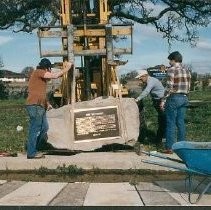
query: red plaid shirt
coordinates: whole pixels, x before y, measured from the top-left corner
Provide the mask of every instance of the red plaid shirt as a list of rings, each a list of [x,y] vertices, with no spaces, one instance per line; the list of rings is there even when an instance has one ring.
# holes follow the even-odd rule
[[[185,94],[189,93],[191,81],[191,75],[190,71],[183,66],[182,65],[181,63],[176,63],[174,66],[170,67],[167,71],[167,85],[165,90],[164,99],[173,93],[181,93]]]

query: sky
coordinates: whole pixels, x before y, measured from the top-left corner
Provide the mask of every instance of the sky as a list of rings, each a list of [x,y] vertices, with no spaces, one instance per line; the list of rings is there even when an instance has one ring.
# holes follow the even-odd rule
[[[162,35],[157,32],[152,26],[146,26],[135,25],[134,30],[134,41],[133,39],[134,50],[133,55],[129,57],[128,62],[121,70],[127,72],[131,67],[138,70],[140,68],[145,68],[160,64],[169,65],[169,62],[167,58],[170,52],[179,51],[183,56],[183,64],[192,64],[193,71],[200,73],[211,73],[211,26],[205,28],[201,28],[199,31],[200,37],[197,43],[197,47],[191,47],[189,43],[174,42],[171,47],[169,52],[169,46],[167,40],[162,38]]]
[[[161,64],[168,65],[169,46],[166,39],[163,39],[161,35],[151,26],[142,25],[134,24],[133,45],[133,54],[131,55],[122,56],[121,60],[128,60],[128,63],[126,65],[118,67],[119,74],[124,74],[134,70],[138,71],[145,68]],[[36,67],[40,60],[39,48],[39,44],[37,35],[35,32],[31,34],[25,33],[14,33],[11,31],[0,31],[0,57],[2,58],[4,65],[4,69],[11,70],[15,72],[21,72],[25,67],[29,66]],[[179,51],[183,56],[183,63],[187,64],[191,64],[194,72],[201,73],[211,73],[211,26],[204,28],[199,29],[200,37],[196,47],[191,47],[190,44],[177,42],[172,45],[170,52],[175,51]],[[55,47],[60,47],[56,40],[55,40],[48,43],[47,46],[51,45]],[[57,61],[61,61],[61,58],[50,58],[51,62]]]

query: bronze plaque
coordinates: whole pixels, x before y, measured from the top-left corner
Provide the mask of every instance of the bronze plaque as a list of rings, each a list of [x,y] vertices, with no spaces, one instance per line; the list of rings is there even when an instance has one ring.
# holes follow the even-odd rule
[[[118,121],[117,106],[111,106],[109,107],[105,107],[93,108],[87,109],[75,110],[74,115],[74,131],[75,141],[91,140],[98,139],[102,139],[114,137],[118,137],[120,136],[119,123]]]

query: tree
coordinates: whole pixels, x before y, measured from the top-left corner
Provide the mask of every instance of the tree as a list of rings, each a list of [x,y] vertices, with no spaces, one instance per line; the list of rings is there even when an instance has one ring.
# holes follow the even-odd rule
[[[4,67],[4,65],[2,57],[0,55],[0,69]]]
[[[157,30],[157,31],[162,33],[164,38],[167,38],[169,42],[175,41],[189,42],[194,45],[198,38],[197,28],[202,26],[203,27],[207,27],[210,22],[211,10],[211,0],[116,0],[118,1],[112,0],[113,8],[117,8],[113,11],[112,15],[117,17],[120,19],[124,18],[142,24],[150,24],[154,26]]]
[[[203,78],[202,83],[202,89],[205,90],[206,90],[207,86],[208,87],[211,76],[210,74],[206,74]]]
[[[135,71],[132,71],[126,74],[122,74],[120,78],[121,85],[122,84],[124,85],[128,83],[126,82],[131,79],[134,79],[138,74],[138,72],[134,70]]]
[[[8,99],[9,93],[7,88],[4,83],[4,81],[3,83],[0,79],[0,100],[4,99]]]
[[[59,0],[24,0],[16,0],[12,1],[8,0],[3,0],[1,1],[0,2],[0,17],[1,15],[0,24],[0,29],[3,30],[11,28],[13,28],[14,32],[24,31],[25,32],[31,32],[35,29],[42,25],[55,25],[57,21],[59,18],[59,8],[60,10]]]
[[[33,67],[28,66],[24,68],[21,72],[23,74],[28,78],[30,78],[30,76],[32,72],[34,69]]]
[[[207,27],[211,20],[211,0],[108,0],[111,12],[111,18],[114,17],[122,21],[144,24],[150,24],[156,28],[158,32],[162,33],[164,38],[167,38],[169,42],[176,41],[189,42],[194,45],[198,38],[197,27]],[[11,28],[16,32],[20,31],[31,32],[38,27],[42,25],[58,25],[58,21],[60,18],[59,10],[60,10],[60,0],[12,0],[0,0],[0,29],[3,30]],[[76,6],[79,5],[79,0],[71,0],[76,3],[73,8],[77,10]]]
[[[192,72],[191,75],[191,91],[195,90],[196,87],[195,87],[197,84],[198,75],[197,72]]]
[[[0,81],[0,100],[4,99],[8,99],[9,93],[9,92],[5,84],[1,79]],[[0,78],[3,78],[4,77],[4,73],[1,69],[0,71]],[[0,65],[1,63],[1,57],[0,59]],[[2,69],[3,66],[4,65],[0,66]],[[2,63],[3,65],[3,62]]]

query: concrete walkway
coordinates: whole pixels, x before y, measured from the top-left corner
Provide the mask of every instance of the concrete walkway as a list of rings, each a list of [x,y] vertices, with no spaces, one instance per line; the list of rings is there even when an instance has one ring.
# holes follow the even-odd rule
[[[154,183],[142,182],[132,185],[128,182],[118,183],[59,183],[47,182],[32,182],[8,181],[2,180],[0,186],[0,206],[181,206],[192,206],[188,201],[187,193],[185,193],[183,183],[178,184],[178,181]],[[211,191],[209,191],[200,201],[197,205],[200,206],[211,206]]]
[[[63,166],[64,164],[67,166],[71,165],[75,165],[78,167],[85,169],[91,169],[95,168],[102,169],[142,169],[157,170],[161,170],[168,171],[173,169],[149,164],[142,162],[148,160],[155,160],[161,163],[169,163],[169,161],[167,160],[145,155],[138,155],[134,152],[128,152],[122,151],[124,152],[100,152],[80,153],[72,156],[46,155],[46,159],[27,159],[25,154],[18,154],[18,157],[0,157],[0,170],[30,170],[39,169],[40,167],[44,167],[50,169],[55,169],[59,166]],[[167,155],[170,157],[178,159],[177,155]],[[177,166],[183,167],[183,165],[176,163],[173,164]]]
[[[0,180],[0,205],[4,205],[25,206],[29,205],[38,206],[164,206],[191,205],[188,201],[187,189],[185,189],[185,184],[182,180],[168,181],[160,181],[132,183],[125,182],[115,183],[80,183],[42,182],[32,182],[16,181]],[[176,170],[170,168],[157,165],[144,163],[143,161],[155,161],[161,164],[171,165],[182,168],[185,168],[184,164],[173,162],[167,159],[163,159],[146,155],[140,155],[140,156],[133,152],[127,152],[123,151],[119,152],[108,152],[82,153],[70,156],[46,155],[46,159],[26,159],[26,154],[18,154],[18,157],[0,157],[0,171],[9,170],[31,170],[43,167],[50,169],[55,169],[59,166],[64,166],[75,165],[79,168],[88,169],[138,169],[154,171],[165,171]],[[202,205],[211,206],[211,188],[202,198],[197,205]],[[167,158],[174,158],[178,159],[176,155],[168,155]]]

